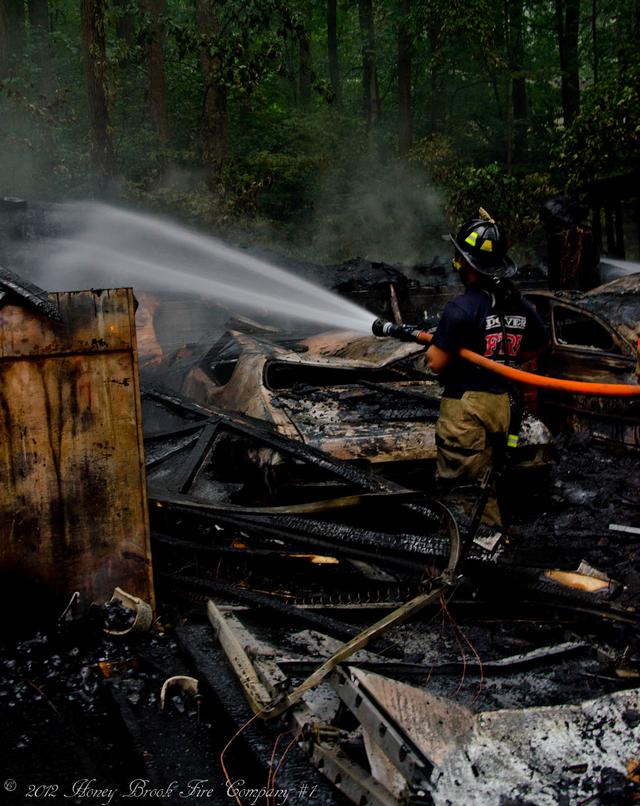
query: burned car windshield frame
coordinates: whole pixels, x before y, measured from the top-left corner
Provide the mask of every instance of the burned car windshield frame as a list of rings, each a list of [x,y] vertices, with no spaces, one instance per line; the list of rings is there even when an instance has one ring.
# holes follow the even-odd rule
[[[571,306],[564,303],[555,303],[551,310],[552,330],[555,342],[565,347],[608,353],[614,355],[624,355],[623,351],[619,343],[621,338],[615,331],[595,315],[576,306]],[[592,340],[597,342],[606,336],[608,342],[607,347],[597,343],[587,343],[587,339],[582,336],[583,340],[562,338],[577,331],[588,332],[596,337]],[[561,317],[565,317],[565,322],[561,321]]]
[[[601,316],[593,312],[587,307],[547,294],[533,292],[526,294],[527,299],[534,305],[550,331],[554,346],[562,349],[594,353],[635,360],[635,349],[618,330]],[[558,318],[567,314],[583,319],[586,326],[591,328],[593,333],[597,327],[603,335],[596,333],[595,341],[599,341],[605,333],[608,340],[608,347],[601,344],[589,344],[586,339],[582,342],[575,340],[568,341],[562,338]],[[583,323],[575,322],[567,326],[575,325],[581,327]]]
[[[407,366],[403,358],[402,365],[394,364],[379,368],[373,367],[369,368],[337,367],[326,364],[294,363],[276,359],[269,359],[264,366],[263,380],[265,387],[271,391],[283,391],[301,386],[322,387],[338,387],[366,382],[378,384],[424,379],[424,374]]]

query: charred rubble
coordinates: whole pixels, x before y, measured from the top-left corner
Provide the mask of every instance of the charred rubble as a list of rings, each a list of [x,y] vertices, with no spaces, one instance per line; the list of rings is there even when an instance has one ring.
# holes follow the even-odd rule
[[[637,522],[637,459],[630,455],[615,456],[583,435],[561,439],[550,475],[547,501],[519,514],[514,542],[495,555],[476,545],[470,549],[462,578],[409,621],[377,636],[334,666],[324,681],[273,720],[255,719],[255,713],[295,691],[347,642],[355,640],[370,625],[422,595],[428,597],[450,558],[451,525],[430,499],[280,435],[263,422],[199,406],[173,395],[148,389],[144,397],[155,578],[163,617],[149,633],[130,633],[131,615],[116,601],[96,611],[82,627],[63,616],[46,630],[5,649],[0,690],[5,712],[4,750],[14,778],[24,787],[34,754],[44,754],[40,777],[72,795],[79,779],[96,779],[90,788],[126,795],[133,785],[167,802],[227,803],[238,792],[271,790],[274,796],[305,804],[313,791],[318,803],[402,803],[408,791],[419,802],[455,802],[460,785],[477,802],[495,803],[504,798],[541,803],[573,802],[632,803],[638,794],[633,737],[640,724],[637,696],[638,664],[638,533],[608,528]],[[314,479],[315,501],[271,505],[255,495],[257,480],[242,474],[233,481],[209,477],[215,467],[233,469],[251,441],[337,479],[330,499],[317,497],[323,480]],[[552,556],[555,571],[582,569],[577,588],[544,576]],[[164,682],[196,678],[199,689],[177,687],[160,711],[159,698]],[[417,744],[415,719],[447,727],[446,740],[436,731]],[[194,479],[204,472],[208,482],[193,496]],[[524,760],[499,767],[504,752]],[[584,577],[605,583],[585,591]],[[369,736],[383,732],[386,738],[377,744]]]
[[[44,604],[27,590],[14,589],[5,601],[7,629],[0,661],[1,756],[5,764],[4,803],[20,805],[35,797],[63,797],[74,803],[125,803],[136,797],[168,803],[402,804],[407,803],[634,803],[640,796],[640,702],[638,456],[624,443],[599,442],[586,430],[552,439],[540,420],[528,418],[523,447],[502,482],[513,525],[509,539],[491,543],[478,524],[479,487],[446,494],[435,487],[433,432],[439,397],[414,345],[380,345],[340,335],[280,336],[238,319],[227,334],[196,357],[187,350],[144,367],[140,399],[155,604],[124,586],[83,611],[80,594]],[[63,304],[92,306],[107,322],[126,308],[95,292]],[[139,569],[142,550],[121,542],[119,553]],[[36,309],[46,301],[31,286],[11,293],[32,295]],[[140,576],[123,564],[121,572],[140,585]],[[112,347],[90,344],[91,358]]]

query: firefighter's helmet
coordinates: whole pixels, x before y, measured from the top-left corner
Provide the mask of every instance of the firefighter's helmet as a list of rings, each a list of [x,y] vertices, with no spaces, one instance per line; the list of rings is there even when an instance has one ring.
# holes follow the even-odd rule
[[[510,278],[516,273],[517,268],[514,262],[507,254],[510,244],[502,226],[494,221],[481,207],[479,217],[471,218],[462,225],[457,234],[449,236],[456,249],[469,265],[481,274],[497,278]]]

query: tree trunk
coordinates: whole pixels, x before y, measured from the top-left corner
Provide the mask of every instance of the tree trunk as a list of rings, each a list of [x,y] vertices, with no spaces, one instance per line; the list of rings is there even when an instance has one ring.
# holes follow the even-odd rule
[[[86,71],[89,127],[92,161],[97,188],[100,193],[104,193],[113,179],[114,171],[114,157],[106,89],[105,0],[81,0],[80,5],[81,21]]]
[[[49,17],[48,0],[28,0],[28,12],[30,28],[33,30],[37,29],[41,31],[48,32],[49,28]]]
[[[9,72],[11,45],[11,39],[9,15],[5,2],[0,2],[0,80],[7,76]]]
[[[297,68],[297,63],[299,55],[299,50],[292,37],[286,40],[284,47],[284,54],[285,58],[287,82],[290,92],[290,102],[292,106],[297,107],[299,103],[299,86]]]
[[[412,144],[412,118],[411,95],[411,75],[412,67],[411,38],[409,30],[409,17],[411,9],[411,0],[400,0],[400,7],[401,15],[398,36],[398,98],[399,150],[400,157],[406,155]]]
[[[33,82],[40,96],[47,97],[53,95],[55,88],[54,74],[52,68],[52,57],[49,38],[49,7],[48,0],[28,0],[28,13],[33,64],[34,68]]]
[[[148,17],[148,26],[146,46],[149,80],[150,109],[152,122],[160,145],[164,146],[169,141],[169,127],[167,106],[165,60],[164,54],[165,40],[164,24],[163,17],[166,11],[166,0],[143,0],[145,10]]]
[[[380,115],[380,102],[376,64],[376,56],[375,33],[373,13],[373,0],[358,0],[359,20],[362,48],[362,77],[363,99],[363,111],[369,127],[373,126],[378,122]]]
[[[592,0],[591,17],[592,45],[592,59],[593,79],[594,83],[598,83],[599,63],[598,41],[597,32],[597,19],[598,15],[597,0]]]
[[[134,12],[129,0],[111,0],[112,7],[115,11],[115,32],[117,38],[125,41],[128,47],[129,53],[133,50],[136,44],[136,36],[134,16]],[[120,59],[120,66],[130,62],[128,53],[125,57]],[[143,2],[143,9],[146,10]]]
[[[507,174],[511,175],[513,171],[514,147],[514,117],[513,94],[513,79],[511,73],[507,73],[503,82],[504,103],[505,141],[505,161]]]
[[[494,46],[496,54],[501,54],[500,65],[496,64],[494,60],[488,61],[488,70],[495,100],[496,108],[496,119],[501,124],[503,143],[503,161],[506,167],[507,173],[511,174],[513,157],[513,81],[510,66],[511,47],[510,42],[509,8],[510,0],[503,0],[501,18],[494,31]]]
[[[556,23],[559,49],[561,80],[561,99],[565,126],[570,126],[579,111],[580,105],[578,42],[580,7],[580,0],[555,0]]]
[[[525,50],[523,30],[523,0],[510,0],[509,7],[509,43],[510,47],[509,60],[512,79],[511,95],[513,122],[513,160],[517,163],[522,163],[526,154],[527,142],[528,102],[526,88],[525,67]]]
[[[339,106],[341,102],[341,88],[338,51],[337,24],[337,0],[327,0],[327,33],[329,73],[334,102]]]
[[[310,105],[311,95],[311,46],[309,38],[306,32],[300,36],[299,45],[299,103],[302,108],[306,108]]]
[[[306,108],[310,105],[311,95],[312,62],[311,57],[311,43],[309,33],[311,21],[311,9],[309,3],[306,4],[306,16],[304,29],[299,35],[299,103],[302,108]]]
[[[197,23],[202,36],[201,65],[204,89],[203,120],[203,161],[210,172],[210,184],[215,185],[219,182],[226,157],[226,122],[227,94],[222,79],[222,62],[218,49],[218,42],[220,35],[220,26],[217,12],[219,0],[196,0]]]
[[[429,27],[429,35],[431,56],[430,87],[431,92],[430,121],[430,131],[431,135],[440,134],[444,128],[444,117],[441,99],[441,72],[439,58],[439,30],[434,20]]]
[[[22,0],[0,0],[0,78],[7,76],[23,54],[25,42],[25,8]]]

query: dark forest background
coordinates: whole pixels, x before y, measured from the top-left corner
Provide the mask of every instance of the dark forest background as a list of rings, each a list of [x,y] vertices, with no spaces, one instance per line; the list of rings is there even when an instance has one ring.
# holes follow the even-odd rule
[[[327,260],[363,255],[415,262],[450,227],[481,204],[507,223],[516,241],[537,237],[540,204],[556,192],[580,193],[592,180],[637,170],[640,135],[640,0],[250,0],[0,0],[0,194],[42,201],[100,197],[157,210],[217,233],[274,244],[296,254]]]

